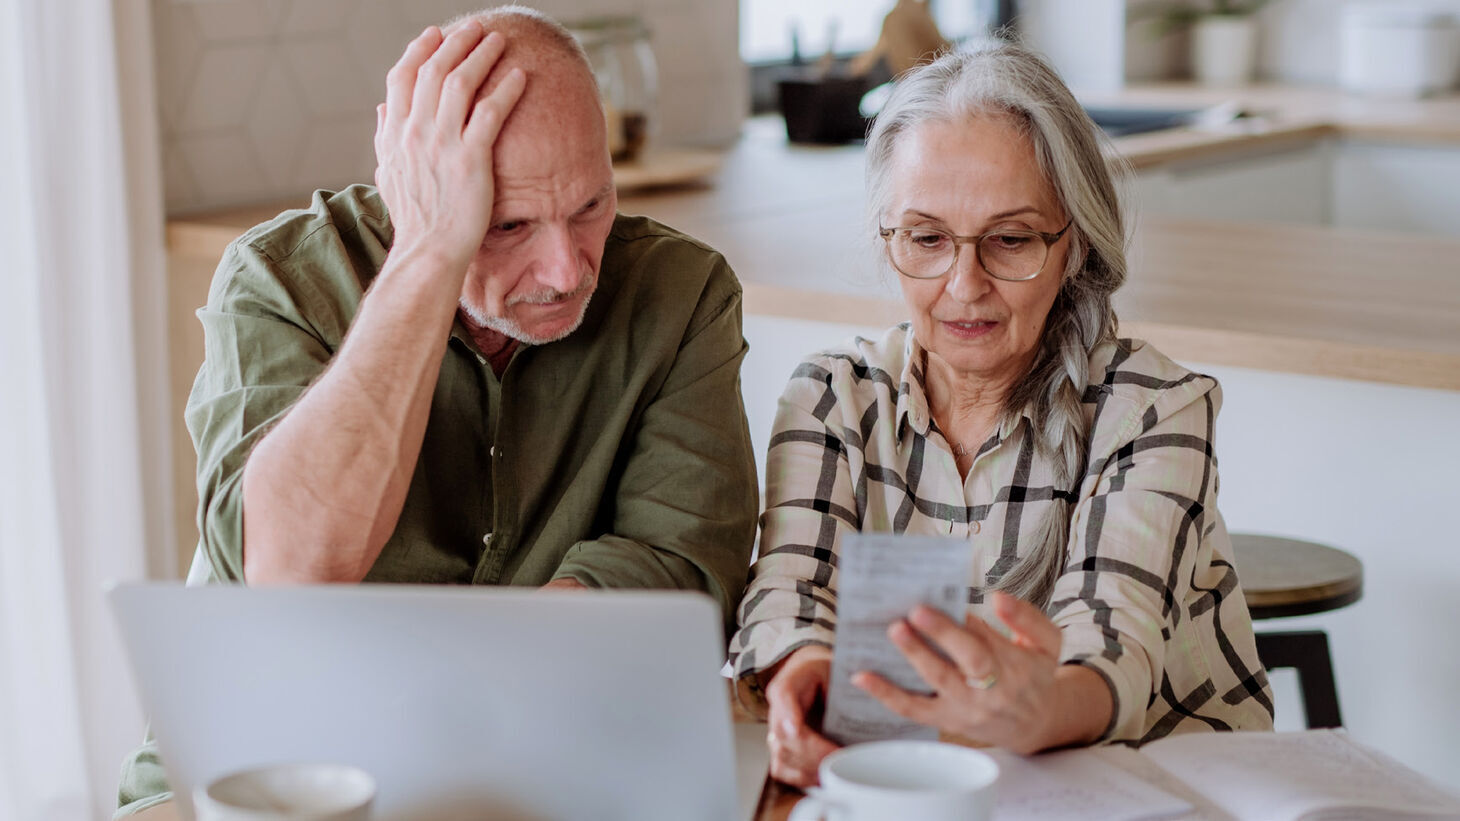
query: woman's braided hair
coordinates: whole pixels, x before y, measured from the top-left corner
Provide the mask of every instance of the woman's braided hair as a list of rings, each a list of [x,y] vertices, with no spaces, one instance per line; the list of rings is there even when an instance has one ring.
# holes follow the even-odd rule
[[[1035,53],[1016,44],[1002,43],[948,53],[901,76],[869,133],[866,174],[871,218],[878,220],[889,202],[891,182],[888,176],[899,136],[927,121],[958,123],[977,116],[1007,116],[1032,143],[1040,167],[1072,221],[1068,261],[1059,292],[1047,318],[1038,355],[1029,373],[1012,389],[1001,416],[1015,420],[1026,409],[1030,409],[1038,455],[1053,462],[1057,488],[1067,495],[1051,506],[1035,533],[1035,547],[996,583],[997,588],[1044,607],[1064,566],[1072,500],[1084,473],[1089,434],[1082,408],[1090,354],[1098,344],[1115,339],[1117,323],[1111,297],[1126,277],[1126,234],[1114,178],[1129,175],[1123,162],[1106,160],[1102,135],[1051,67]]]

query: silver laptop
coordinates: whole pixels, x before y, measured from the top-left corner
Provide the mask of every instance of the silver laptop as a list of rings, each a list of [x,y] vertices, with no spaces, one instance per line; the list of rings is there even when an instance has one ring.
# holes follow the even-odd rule
[[[260,588],[149,583],[116,586],[109,594],[163,761],[184,817],[191,820],[193,787],[240,768],[292,761],[330,761],[360,766],[378,779],[377,819],[498,819],[520,821],[599,819],[743,821],[751,817],[766,770],[763,727],[731,724],[726,682],[720,675],[722,643],[719,611],[706,595],[670,592],[576,592],[387,585]]]

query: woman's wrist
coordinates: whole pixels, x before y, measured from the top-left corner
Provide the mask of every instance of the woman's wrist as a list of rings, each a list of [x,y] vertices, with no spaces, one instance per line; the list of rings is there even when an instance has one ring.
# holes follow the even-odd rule
[[[761,689],[767,687],[774,678],[781,670],[794,663],[814,657],[819,657],[830,660],[832,656],[832,648],[819,644],[807,644],[792,651],[769,667],[763,669],[754,674]]]
[[[1099,741],[1109,725],[1114,709],[1114,699],[1104,678],[1092,669],[1076,664],[1062,664],[1055,671],[1053,705],[1038,749],[1088,745]]]

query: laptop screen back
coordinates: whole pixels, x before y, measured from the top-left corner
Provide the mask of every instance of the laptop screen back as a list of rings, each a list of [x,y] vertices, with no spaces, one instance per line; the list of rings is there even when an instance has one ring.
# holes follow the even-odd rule
[[[738,817],[728,696],[721,668],[721,621],[715,604],[702,594],[665,592],[562,592],[380,585],[278,588],[146,584],[118,586],[110,593],[163,761],[186,818],[191,818],[190,790],[231,770],[292,761],[328,761],[360,766],[378,779],[377,819],[489,818],[514,821],[570,819],[730,819]]]

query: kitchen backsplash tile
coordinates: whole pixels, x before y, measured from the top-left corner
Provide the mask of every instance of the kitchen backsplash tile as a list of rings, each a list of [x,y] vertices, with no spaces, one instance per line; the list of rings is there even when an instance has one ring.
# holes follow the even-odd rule
[[[283,188],[293,184],[296,175],[292,160],[300,156],[306,137],[305,129],[299,124],[310,122],[311,114],[294,78],[281,62],[270,65],[261,78],[259,92],[245,120],[245,130],[259,157],[264,159],[264,172],[271,187]]]
[[[165,192],[169,212],[184,213],[279,199],[303,199],[312,189],[372,180],[374,107],[383,96],[384,75],[405,45],[422,27],[480,7],[483,0],[215,0],[204,3],[153,0],[159,114],[163,138]],[[738,54],[738,3],[734,0],[542,0],[528,3],[562,20],[608,14],[640,14],[648,21],[660,74],[660,119],[655,138],[663,144],[724,145],[735,138],[747,107],[747,76]]]
[[[231,191],[240,203],[263,201],[273,192],[252,141],[240,130],[227,130],[214,133],[180,137],[171,150],[179,151],[190,176],[194,193],[201,197],[203,192]]]
[[[294,0],[289,5],[283,24],[283,31],[289,34],[303,35],[316,34],[337,34],[344,30],[346,24],[359,4],[358,0]]]
[[[212,0],[194,5],[202,35],[212,42],[223,42],[268,37],[277,33],[291,0]]]
[[[200,56],[200,60],[178,123],[178,131],[185,133],[199,133],[238,128],[244,125],[258,92],[258,83],[272,57],[266,44],[257,42],[226,43],[205,49]]]

